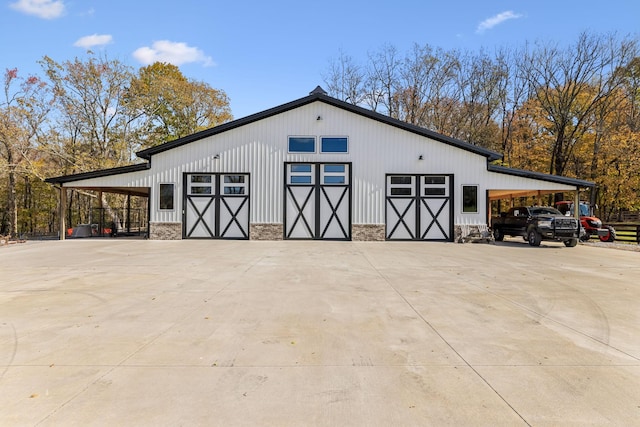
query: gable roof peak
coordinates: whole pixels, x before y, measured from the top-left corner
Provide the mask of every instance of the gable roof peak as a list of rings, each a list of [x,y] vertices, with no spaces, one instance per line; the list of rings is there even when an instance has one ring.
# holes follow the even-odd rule
[[[317,86],[308,96],[290,102],[243,118],[238,119],[171,141],[137,152],[136,156],[150,161],[152,155],[159,153],[214,135],[224,132],[298,108],[314,102],[321,102],[358,115],[404,130],[442,142],[486,157],[491,161],[501,159],[502,155],[475,145],[437,133],[421,127],[404,122],[365,108],[339,100],[330,96],[321,86]]]
[[[327,95],[327,93],[322,87],[318,85],[314,90],[310,92],[310,95]]]

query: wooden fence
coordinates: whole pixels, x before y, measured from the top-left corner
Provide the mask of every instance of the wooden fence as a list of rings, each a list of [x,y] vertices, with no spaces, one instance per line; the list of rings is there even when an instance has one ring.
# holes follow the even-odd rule
[[[638,211],[623,211],[621,214],[621,218],[624,223],[630,223],[628,222],[636,223],[640,223],[640,212]]]
[[[631,243],[640,244],[640,223],[609,223],[605,225],[610,225],[615,229],[616,235],[616,241],[622,243]]]

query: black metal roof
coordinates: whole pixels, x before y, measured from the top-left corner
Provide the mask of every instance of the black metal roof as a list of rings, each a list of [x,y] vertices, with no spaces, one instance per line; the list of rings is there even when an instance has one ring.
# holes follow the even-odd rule
[[[401,121],[367,109],[341,101],[328,95],[321,87],[317,86],[308,96],[246,117],[222,124],[218,126],[144,150],[136,153],[140,158],[150,160],[151,156],[201,139],[210,136],[218,134],[295,109],[313,102],[319,101],[394,127],[439,141],[486,157],[491,161],[501,159],[502,155],[496,152],[456,139]]]
[[[309,95],[294,101],[190,135],[149,148],[136,153],[139,157],[150,162],[131,165],[46,179],[47,183],[57,184],[145,170],[151,167],[150,163],[152,155],[166,151],[214,135],[218,134],[298,108],[316,101],[322,102],[385,124],[447,144],[461,149],[485,156],[489,162],[500,159],[502,155],[496,152],[410,124],[358,106],[331,97],[318,85]],[[583,180],[488,164],[488,171],[563,184],[572,185],[579,187],[595,187],[593,182]]]
[[[150,163],[140,163],[138,164],[130,165],[107,169],[62,176],[49,178],[45,180],[45,182],[55,184],[60,184],[87,179],[102,177],[121,174],[146,170],[150,168]]]
[[[512,168],[492,164],[488,164],[488,171],[500,173],[515,176],[540,180],[562,184],[572,185],[578,187],[588,187],[590,188],[595,187],[595,183],[590,181],[583,180],[575,178],[571,178],[563,176],[547,174],[525,170]]]

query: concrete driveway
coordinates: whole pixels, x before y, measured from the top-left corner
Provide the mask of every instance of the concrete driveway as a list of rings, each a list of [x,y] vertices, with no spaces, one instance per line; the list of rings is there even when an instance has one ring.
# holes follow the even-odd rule
[[[640,253],[544,242],[541,248],[532,248],[519,240],[492,245],[482,244],[368,242],[153,241],[109,239],[90,239],[59,242],[31,242],[0,248],[0,426],[48,425],[259,426],[525,426],[640,425]]]

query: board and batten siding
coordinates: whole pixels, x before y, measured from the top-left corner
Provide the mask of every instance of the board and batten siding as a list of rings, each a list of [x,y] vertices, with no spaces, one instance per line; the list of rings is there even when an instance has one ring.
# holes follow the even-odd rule
[[[343,162],[352,164],[352,224],[385,224],[385,174],[442,174],[453,175],[454,224],[486,224],[486,208],[485,191],[491,188],[522,188],[543,189],[544,182],[488,172],[486,157],[345,110],[316,100],[309,104],[165,151],[152,155],[150,170],[75,182],[70,186],[111,186],[151,188],[150,205],[150,222],[182,222],[183,173],[250,173],[250,223],[283,223],[284,162]],[[317,152],[313,154],[295,154],[287,152],[288,136],[315,136]],[[349,153],[344,154],[319,154],[321,136],[347,136]],[[158,189],[160,183],[172,183],[176,185],[175,209],[171,211],[159,211]],[[478,185],[478,213],[462,213],[462,185]],[[562,185],[549,183],[550,188],[556,189]],[[574,187],[566,186],[568,191]]]
[[[175,177],[177,185],[181,188],[182,172],[206,172],[251,173],[251,223],[283,223],[284,162],[352,162],[353,184],[353,224],[385,224],[385,173],[455,174],[456,178],[473,170],[475,177],[464,180],[478,181],[478,174],[486,170],[486,158],[482,156],[390,126],[320,102],[316,102],[275,116],[193,142],[153,156],[151,173],[157,174],[170,170],[168,177]],[[315,136],[318,150],[321,136],[347,136],[349,141],[349,152],[345,154],[295,154],[287,152],[288,136]],[[484,215],[478,215],[477,220],[484,223]],[[180,221],[179,211],[173,221]],[[152,212],[158,204],[154,198]]]

